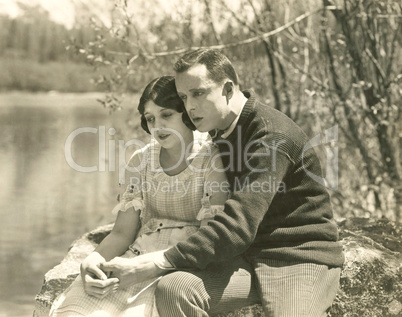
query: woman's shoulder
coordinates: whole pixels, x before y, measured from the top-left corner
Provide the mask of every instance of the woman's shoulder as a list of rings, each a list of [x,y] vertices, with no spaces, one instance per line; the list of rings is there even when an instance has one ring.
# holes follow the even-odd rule
[[[151,144],[148,144],[143,147],[136,150],[131,156],[127,165],[131,166],[138,166],[144,163],[144,159],[146,162],[146,158],[147,158],[149,153],[152,146]]]
[[[191,154],[191,158],[197,158],[202,159],[209,155],[211,153],[216,151],[217,147],[212,140],[212,139],[208,133],[203,133],[196,131],[194,131],[194,140],[192,145]]]
[[[209,134],[208,134],[207,138],[203,140],[202,144],[201,142],[200,150],[199,152],[203,154],[201,155],[205,155],[205,153],[212,154],[210,155],[219,153],[219,147],[214,142]]]
[[[195,138],[194,143],[195,141],[195,145],[193,148],[193,152],[191,156],[191,166],[197,168],[202,171],[214,161],[218,159],[220,154],[218,146],[214,143],[212,139],[208,133],[205,134],[207,135],[203,134],[200,138]]]

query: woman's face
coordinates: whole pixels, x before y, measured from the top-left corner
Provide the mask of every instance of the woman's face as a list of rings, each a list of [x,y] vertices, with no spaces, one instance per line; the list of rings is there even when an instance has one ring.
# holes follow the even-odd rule
[[[147,122],[148,129],[162,147],[167,148],[172,148],[186,143],[182,143],[192,136],[192,131],[182,122],[182,113],[180,113],[175,110],[158,106],[153,101],[149,101],[145,104],[144,111],[144,115]]]

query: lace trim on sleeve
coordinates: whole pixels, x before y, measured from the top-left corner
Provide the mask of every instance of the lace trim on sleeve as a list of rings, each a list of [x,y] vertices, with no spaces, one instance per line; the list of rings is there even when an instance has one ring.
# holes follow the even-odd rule
[[[127,212],[126,211],[133,206],[134,210],[138,210],[142,211],[144,208],[144,204],[143,200],[139,191],[135,190],[135,187],[132,185],[128,185],[125,192],[123,194],[120,202],[113,208],[112,213],[112,214],[116,215],[119,211]]]
[[[223,212],[224,208],[224,205],[211,205],[210,200],[211,195],[210,197],[207,193],[201,200],[201,208],[197,215],[196,219],[200,221],[211,219],[217,214],[220,212]]]
[[[135,209],[133,210],[138,210],[142,211],[144,207],[144,204],[142,199],[135,199],[128,201],[124,200],[119,203],[113,208],[112,213],[113,214],[115,215],[120,211],[126,212],[129,208],[133,207]]]
[[[212,205],[208,208],[202,207],[199,212],[196,219],[200,221],[208,219],[212,219],[214,216],[220,212],[223,212],[224,208],[224,205]]]

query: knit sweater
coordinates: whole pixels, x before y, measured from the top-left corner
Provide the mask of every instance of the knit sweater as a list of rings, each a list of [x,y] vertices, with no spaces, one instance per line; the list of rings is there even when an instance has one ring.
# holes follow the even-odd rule
[[[201,269],[214,262],[228,261],[237,255],[244,254],[251,259],[260,257],[281,260],[317,263],[335,267],[343,265],[344,257],[341,245],[338,241],[338,229],[334,221],[329,194],[323,185],[315,181],[307,171],[322,178],[322,173],[320,163],[314,149],[306,147],[308,139],[304,132],[289,118],[282,113],[257,101],[253,93],[245,91],[244,95],[248,98],[235,129],[226,139],[215,141],[219,148],[229,181],[232,187],[232,194],[225,204],[224,213],[217,216],[190,238],[165,252],[165,256],[176,269],[197,268]]]

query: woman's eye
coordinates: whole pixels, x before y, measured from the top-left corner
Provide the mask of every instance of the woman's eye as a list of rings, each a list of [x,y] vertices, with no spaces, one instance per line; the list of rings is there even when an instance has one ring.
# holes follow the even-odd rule
[[[172,116],[172,113],[165,113],[161,116],[164,118],[167,118]]]
[[[183,100],[186,100],[187,96],[183,95],[178,96]]]
[[[147,117],[146,120],[149,124],[150,123],[154,122],[154,118],[152,117]]]

